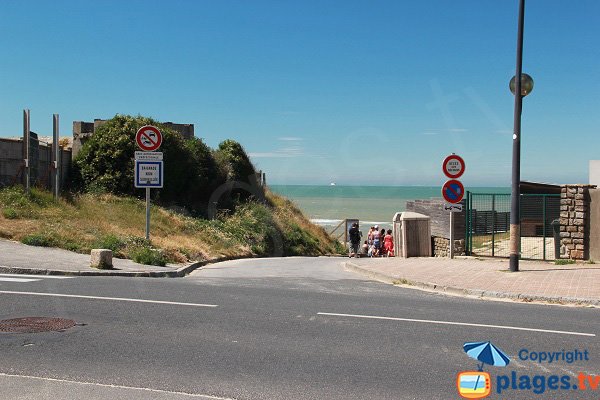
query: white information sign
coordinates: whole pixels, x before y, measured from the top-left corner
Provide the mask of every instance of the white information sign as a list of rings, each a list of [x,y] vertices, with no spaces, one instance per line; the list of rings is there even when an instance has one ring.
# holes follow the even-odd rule
[[[163,188],[163,161],[143,161],[135,160],[135,188]]]
[[[135,151],[135,160],[144,161],[162,161],[163,159],[163,153],[161,152],[153,152],[139,151]]]
[[[445,203],[444,205],[444,209],[445,211],[456,212],[462,212],[463,210],[463,204],[459,204]]]

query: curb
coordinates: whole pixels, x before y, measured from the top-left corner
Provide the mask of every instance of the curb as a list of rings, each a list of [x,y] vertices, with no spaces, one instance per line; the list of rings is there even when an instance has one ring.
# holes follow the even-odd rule
[[[216,259],[205,260],[187,264],[174,270],[164,271],[131,271],[109,270],[97,270],[90,268],[90,270],[77,270],[41,269],[17,267],[0,266],[0,273],[17,274],[46,275],[79,276],[94,276],[139,277],[162,278],[177,278],[185,276],[197,269],[210,264],[245,258],[247,257],[221,257]]]
[[[394,285],[400,285],[421,290],[431,291],[453,295],[478,297],[484,299],[506,299],[523,302],[542,302],[552,304],[562,305],[566,304],[584,306],[600,306],[600,299],[552,296],[542,296],[523,293],[523,294],[482,290],[478,289],[469,289],[450,286],[442,286],[434,283],[415,281],[403,278],[395,278],[379,272],[372,271],[350,262],[344,262],[344,268],[348,270],[378,281]]]

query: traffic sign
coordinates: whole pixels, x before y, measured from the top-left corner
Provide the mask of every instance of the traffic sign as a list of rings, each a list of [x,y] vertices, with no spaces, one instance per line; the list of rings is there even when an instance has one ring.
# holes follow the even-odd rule
[[[162,142],[162,135],[158,128],[151,126],[147,125],[142,127],[137,131],[136,136],[136,142],[140,149],[147,151],[155,151],[161,146]]]
[[[465,164],[463,159],[457,155],[453,154],[446,157],[443,162],[443,171],[445,175],[449,178],[454,179],[459,178],[464,172],[465,168]]]
[[[444,204],[444,209],[445,211],[456,212],[462,212],[463,210],[463,205],[461,204],[453,204],[448,203]]]
[[[445,182],[442,188],[442,194],[445,200],[450,203],[454,204],[458,203],[463,199],[464,193],[464,188],[461,182],[457,180],[452,179]]]
[[[143,161],[135,160],[135,188],[163,188],[163,177],[164,173],[163,166],[163,161]]]
[[[163,159],[163,153],[161,152],[151,152],[139,151],[135,151],[135,160],[144,161],[162,161]]]

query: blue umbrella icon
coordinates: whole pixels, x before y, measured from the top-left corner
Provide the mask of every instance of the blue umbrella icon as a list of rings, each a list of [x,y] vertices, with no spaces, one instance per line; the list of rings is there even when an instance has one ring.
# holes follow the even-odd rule
[[[469,342],[464,344],[463,347],[464,351],[471,357],[483,363],[478,367],[479,371],[483,371],[483,365],[488,364],[494,366],[505,366],[509,364],[510,360],[508,356],[501,350],[488,341],[486,342]]]

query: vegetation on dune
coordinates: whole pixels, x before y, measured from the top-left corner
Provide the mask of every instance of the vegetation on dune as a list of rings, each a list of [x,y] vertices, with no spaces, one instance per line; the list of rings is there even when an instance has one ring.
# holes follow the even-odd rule
[[[21,241],[29,245],[58,247],[87,254],[93,248],[110,248],[117,257],[130,258],[138,262],[157,265],[174,262],[232,257],[341,254],[345,249],[321,228],[312,224],[292,202],[263,188],[257,179],[255,169],[241,145],[233,140],[225,140],[213,151],[199,139],[185,140],[177,133],[150,118],[118,115],[99,128],[84,146],[74,161],[71,191],[56,203],[50,193],[36,189],[27,194],[19,187],[0,189],[0,237]],[[151,214],[151,241],[144,240],[145,214],[144,191],[133,187],[135,133],[142,125],[158,125],[164,136],[161,150],[164,154],[165,170],[164,189],[152,190],[153,202]]]

